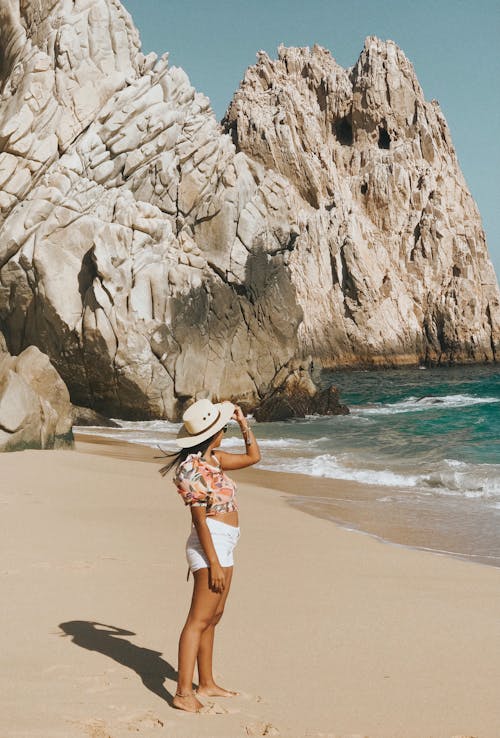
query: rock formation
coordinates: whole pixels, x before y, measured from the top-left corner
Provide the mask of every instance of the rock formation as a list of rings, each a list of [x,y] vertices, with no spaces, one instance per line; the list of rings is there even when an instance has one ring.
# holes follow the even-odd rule
[[[452,360],[459,361],[494,359],[500,342],[499,294],[495,275],[488,257],[479,213],[462,176],[446,122],[436,101],[427,104],[411,64],[394,43],[368,38],[356,65],[348,71],[339,66],[325,48],[299,49],[279,48],[277,61],[261,52],[257,65],[249,69],[225,116],[225,126],[238,148],[292,182],[309,207],[305,228],[289,265],[304,317],[298,329],[301,349],[330,366],[363,362],[378,364]]]
[[[267,421],[281,421],[293,418],[303,418],[310,414],[325,415],[349,415],[349,408],[345,405],[341,404],[338,389],[332,386],[321,389],[313,380],[311,367],[304,363],[299,362],[295,368],[288,366],[283,368],[276,376],[255,411],[254,416],[258,422]]]
[[[112,420],[92,409],[79,406],[72,406],[72,422],[73,426],[107,427],[120,428],[120,424]]]
[[[167,56],[143,55],[132,19],[117,0],[0,0],[0,327],[14,355],[32,343],[48,354],[69,388],[73,402],[118,418],[179,417],[186,402],[208,387],[213,399],[232,398],[255,407],[280,371],[309,356],[325,367],[434,361],[481,361],[494,359],[499,349],[499,295],[478,212],[461,174],[446,124],[436,102],[427,103],[409,62],[394,43],[368,38],[356,66],[344,71],[325,49],[279,49],[275,62],[261,51],[219,125],[205,96],[194,91],[182,69],[168,66]]]
[[[15,358],[4,352],[0,357],[0,451],[10,451],[28,448],[51,448],[71,445],[73,440],[71,428],[72,424],[71,405],[67,388],[47,357],[32,345]]]

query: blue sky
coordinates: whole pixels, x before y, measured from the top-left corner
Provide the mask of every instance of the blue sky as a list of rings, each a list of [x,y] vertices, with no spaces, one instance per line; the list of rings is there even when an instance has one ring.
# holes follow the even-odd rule
[[[427,100],[437,99],[447,120],[464,176],[481,213],[491,257],[498,276],[500,272],[500,58],[500,2],[494,0],[331,0],[122,0],[140,32],[143,53],[170,51],[169,64],[182,67],[188,74],[193,85],[209,97],[217,117],[221,118],[248,66],[255,63],[257,50],[263,49],[275,59],[277,46],[282,43],[288,46],[312,46],[315,42],[329,49],[337,61],[344,67],[352,66],[358,58],[366,36],[372,35],[396,41],[413,64]]]

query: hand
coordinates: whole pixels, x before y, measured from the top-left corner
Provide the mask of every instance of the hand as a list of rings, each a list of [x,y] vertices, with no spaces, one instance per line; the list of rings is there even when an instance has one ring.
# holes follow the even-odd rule
[[[220,593],[224,592],[225,584],[225,575],[222,567],[218,564],[212,564],[209,569],[209,587],[212,591]]]
[[[232,414],[232,419],[236,420],[239,424],[246,423],[246,419],[244,414],[240,407],[237,405],[235,405],[235,409],[233,415]]]

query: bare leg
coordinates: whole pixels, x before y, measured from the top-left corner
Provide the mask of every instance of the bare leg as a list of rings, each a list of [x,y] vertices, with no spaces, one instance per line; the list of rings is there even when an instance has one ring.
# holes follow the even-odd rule
[[[237,695],[238,693],[219,687],[214,681],[212,668],[213,662],[213,651],[215,628],[222,616],[229,591],[233,572],[233,567],[224,567],[225,579],[225,588],[214,614],[212,622],[201,635],[197,658],[199,681],[198,695],[203,696],[220,696],[229,697]]]
[[[214,592],[209,588],[209,573],[207,567],[194,572],[194,580],[193,595],[190,610],[179,640],[178,679],[177,692],[173,700],[173,706],[191,712],[196,712],[203,707],[202,703],[195,697],[192,691],[192,686],[195,664],[203,632],[211,625],[223,594]]]

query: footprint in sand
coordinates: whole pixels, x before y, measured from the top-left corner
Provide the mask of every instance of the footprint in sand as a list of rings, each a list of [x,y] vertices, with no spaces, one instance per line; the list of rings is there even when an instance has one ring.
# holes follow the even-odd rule
[[[269,702],[261,696],[250,693],[244,692],[239,692],[238,697],[241,698],[245,699],[249,701],[252,701],[263,704],[269,704]]]
[[[141,730],[155,728],[165,728],[171,727],[174,723],[168,723],[163,719],[160,718],[152,713],[144,713],[140,714],[130,715],[121,719],[120,723],[126,727],[130,731],[140,732]]]
[[[75,725],[79,725],[83,727],[83,728],[90,738],[112,738],[108,730],[105,722],[101,720],[95,720],[81,723],[83,722],[72,720],[68,720],[65,722],[69,722]]]
[[[207,715],[224,714],[228,715],[231,714],[238,714],[240,710],[229,707],[226,707],[220,704],[214,703],[207,703],[200,712],[200,714],[209,714]]]
[[[249,724],[245,725],[245,729],[246,735],[251,736],[279,736],[280,734],[279,730],[274,726],[270,723],[261,722],[263,723],[259,723]]]

